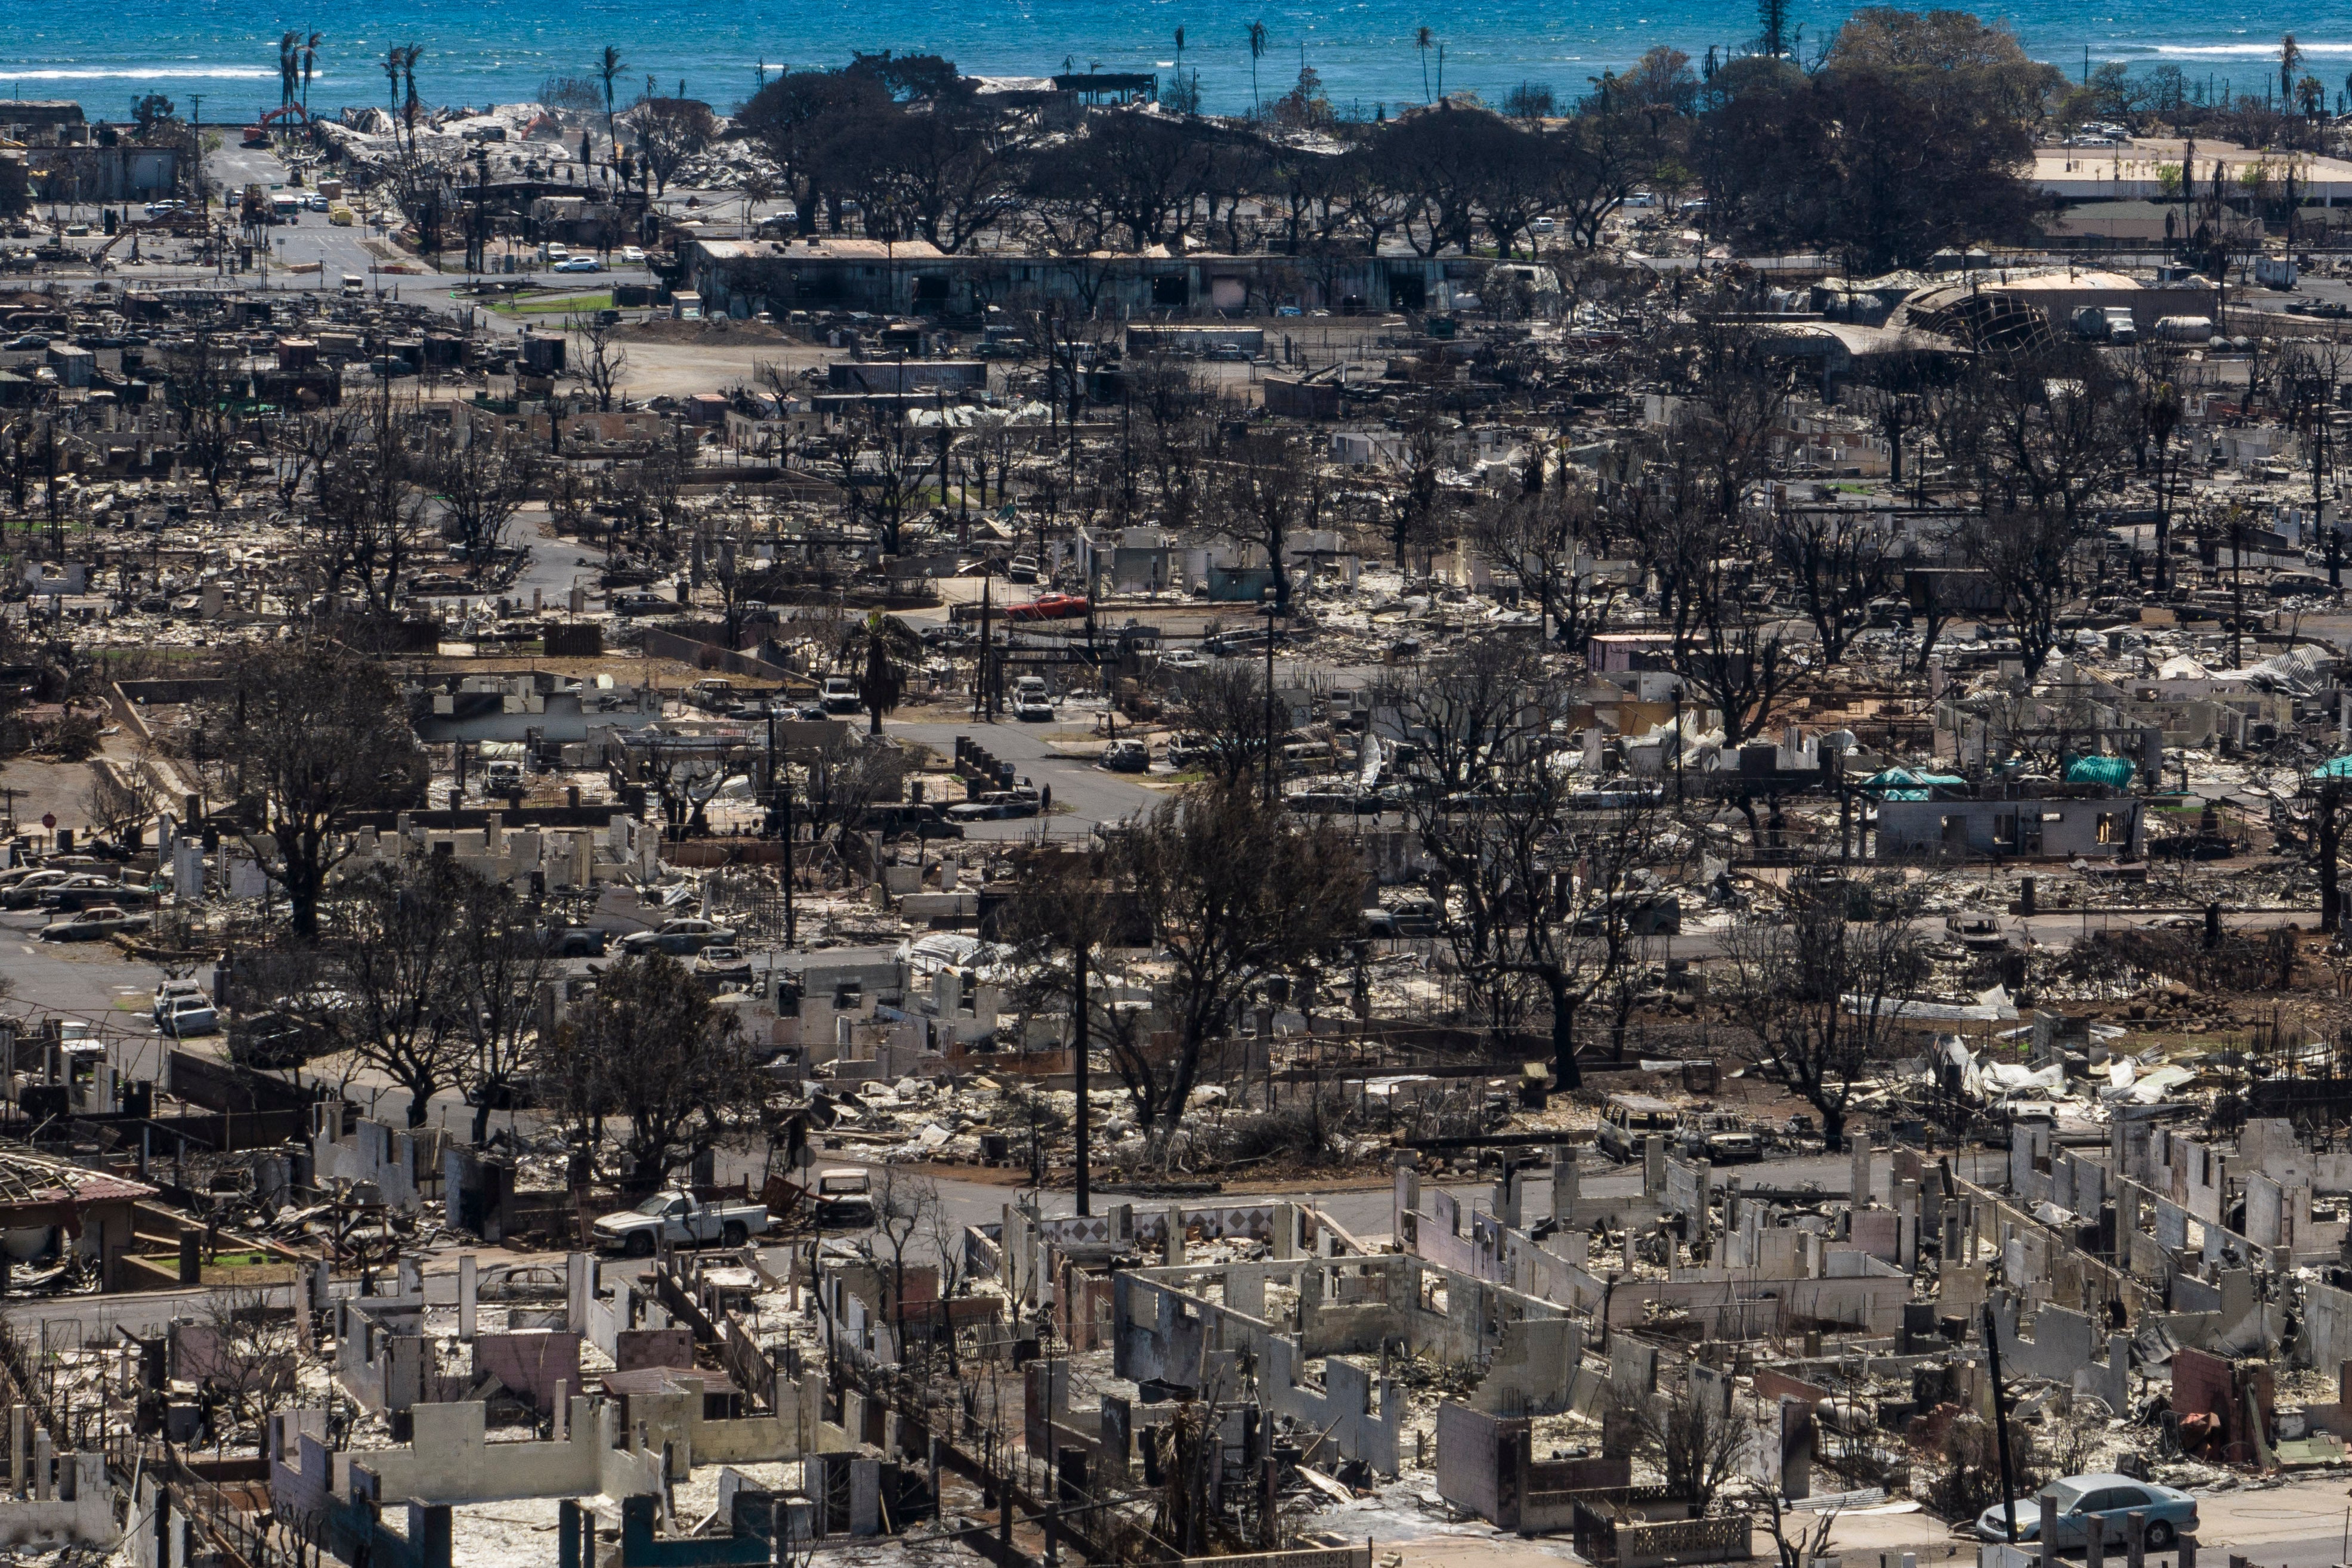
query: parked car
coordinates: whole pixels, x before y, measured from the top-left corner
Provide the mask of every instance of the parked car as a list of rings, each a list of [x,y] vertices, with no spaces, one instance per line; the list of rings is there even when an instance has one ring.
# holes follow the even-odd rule
[[[127,884],[113,877],[93,874],[80,874],[40,892],[39,905],[52,910],[71,911],[100,904],[138,904],[145,902],[148,896],[144,887]]]
[[[1433,899],[1404,900],[1393,907],[1369,907],[1361,913],[1368,936],[1399,938],[1435,936],[1442,925],[1441,910]]]
[[[201,996],[176,998],[159,1025],[163,1033],[175,1039],[218,1032],[220,1028],[218,1014],[210,1001]]]
[[[1717,1166],[1761,1160],[1765,1153],[1762,1136],[1739,1117],[1725,1113],[1691,1113],[1685,1116],[1676,1139],[1682,1154],[1690,1159],[1705,1159]]]
[[[1182,672],[1199,670],[1207,667],[1209,661],[1197,648],[1171,648],[1161,653],[1159,659],[1161,669]]]
[[[167,979],[156,989],[150,1014],[159,1028],[173,1004],[181,998],[205,998],[201,988],[194,979]]]
[[[17,910],[38,906],[42,892],[63,883],[77,873],[66,870],[44,869],[31,872],[0,893],[0,908]]]
[[[546,933],[547,953],[551,956],[559,958],[600,957],[606,952],[608,939],[606,932],[587,926],[551,926]]]
[[[558,273],[595,273],[603,270],[602,263],[593,256],[582,256],[571,257],[553,266],[551,270]]]
[[[287,1071],[302,1067],[314,1054],[321,1054],[327,1033],[281,1010],[273,1010],[251,1015],[240,1014],[227,1030],[228,1059],[236,1065],[258,1071]]]
[[[2005,947],[2008,944],[1998,917],[1986,914],[1956,915],[1946,917],[1945,925],[1948,936],[1969,948],[1993,949]]]
[[[1050,722],[1055,716],[1050,700],[1041,694],[1023,694],[1016,700],[1014,712],[1016,719],[1024,722]]]
[[[820,1171],[816,1191],[815,1218],[818,1224],[828,1228],[860,1228],[872,1226],[875,1220],[869,1173],[855,1167],[835,1167]]]
[[[1008,580],[1016,584],[1034,584],[1038,580],[1039,566],[1035,557],[1025,554],[1013,556],[1008,563],[1006,574]]]
[[[1042,807],[1039,792],[1033,788],[986,793],[976,799],[958,803],[948,808],[945,816],[952,822],[1025,818],[1036,816]]]
[[[625,264],[635,266],[645,264],[647,258],[646,253],[642,247],[635,246],[625,246],[620,251],[620,259]]]
[[[656,930],[633,933],[624,937],[620,945],[623,954],[637,956],[656,950],[679,956],[693,955],[710,946],[731,946],[737,940],[737,933],[703,918],[681,917],[667,920]]]
[[[719,1245],[740,1248],[752,1235],[764,1234],[770,1228],[769,1211],[763,1204],[709,1204],[683,1191],[666,1188],[632,1208],[601,1216],[591,1228],[599,1243],[638,1258],[652,1256],[659,1239],[665,1238],[673,1245]]]
[[[2199,1526],[2198,1501],[2186,1491],[2108,1472],[2061,1478],[2030,1498],[2019,1498],[2014,1505],[2019,1542],[2039,1542],[2042,1496],[2056,1499],[2056,1546],[2060,1551],[2085,1545],[2090,1519],[2099,1518],[2104,1541],[2117,1542],[2125,1536],[2127,1512],[2143,1510],[2147,1515],[2144,1548],[2150,1552],[2169,1550],[2184,1534],[2193,1534]],[[1999,1503],[1981,1513],[1975,1523],[1979,1540],[2008,1542],[2007,1508]]]
[[[1113,772],[1137,774],[1147,772],[1150,763],[1150,752],[1147,745],[1142,741],[1131,739],[1118,739],[1108,743],[1100,758],[1101,766]]]
[[[749,982],[752,976],[752,961],[733,946],[715,945],[704,947],[696,958],[692,968],[698,977],[720,981]]]
[[[1008,606],[1003,613],[1008,622],[1033,622],[1085,617],[1089,609],[1089,601],[1084,596],[1053,592],[1033,601]]]
[[[1675,1105],[1652,1096],[1635,1093],[1609,1095],[1596,1135],[1596,1147],[1608,1157],[1622,1163],[1642,1155],[1647,1137],[1654,1133],[1671,1138],[1675,1132],[1679,1114]]]
[[[827,715],[853,714],[858,711],[861,705],[856,681],[847,676],[835,675],[826,677],[820,699],[821,705]]]
[[[151,922],[146,915],[133,915],[116,904],[93,904],[77,910],[51,922],[37,933],[43,941],[60,942],[98,940],[120,931],[144,929]]]

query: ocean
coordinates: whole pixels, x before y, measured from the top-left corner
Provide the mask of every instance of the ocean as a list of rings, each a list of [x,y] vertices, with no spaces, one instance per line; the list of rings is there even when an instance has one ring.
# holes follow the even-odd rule
[[[1472,89],[1496,104],[1521,82],[1549,86],[1562,102],[1588,90],[1591,80],[1664,42],[1701,58],[1710,46],[1731,51],[1756,32],[1753,6],[1677,0],[1585,0],[1571,5],[1504,5],[1493,0],[1339,0],[1330,5],[1222,0],[912,0],[877,8],[711,0],[678,8],[615,0],[310,0],[274,6],[207,0],[123,0],[91,10],[56,0],[12,0],[0,9],[0,97],[79,99],[89,113],[121,119],[140,94],[201,95],[206,122],[233,122],[278,103],[277,39],[289,27],[325,36],[310,99],[315,110],[388,101],[381,59],[390,45],[422,44],[418,92],[431,104],[528,99],[550,74],[587,74],[605,45],[618,46],[629,68],[624,91],[635,97],[649,74],[666,94],[678,88],[729,110],[781,65],[837,65],[856,49],[937,52],[974,75],[1041,75],[1066,69],[1174,73],[1176,29],[1185,29],[1184,74],[1197,73],[1205,109],[1226,113],[1282,92],[1309,66],[1341,109],[1393,110],[1437,91]],[[2279,33],[2294,26],[2309,65],[2336,92],[2352,73],[2352,17],[2332,5],[2254,18],[2207,0],[2051,0],[2039,6],[1979,10],[2013,26],[2032,54],[2077,73],[2087,57],[2143,67],[2170,61],[2197,79],[2253,91],[2274,78]],[[1850,5],[1794,4],[1805,54],[1832,36]],[[1254,62],[1247,40],[1252,22],[1265,27],[1264,54]],[[1425,25],[1444,49],[1414,47]]]

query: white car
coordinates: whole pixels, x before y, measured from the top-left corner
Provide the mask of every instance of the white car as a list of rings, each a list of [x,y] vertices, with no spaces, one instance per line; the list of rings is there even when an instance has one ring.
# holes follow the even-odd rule
[[[643,265],[647,259],[646,251],[640,246],[629,246],[622,248],[619,258],[626,265]]]
[[[824,711],[829,714],[846,714],[857,712],[862,706],[856,682],[849,677],[837,675],[825,678],[820,702]]]
[[[218,1032],[220,1028],[217,1012],[210,1002],[201,996],[175,997],[159,1026],[163,1033],[176,1039]]]
[[[151,1014],[158,1028],[162,1028],[172,1007],[183,998],[205,999],[197,983],[192,979],[165,980],[156,990]]]
[[[559,273],[594,273],[602,270],[602,264],[595,257],[587,256],[576,256],[556,264],[551,270]]]

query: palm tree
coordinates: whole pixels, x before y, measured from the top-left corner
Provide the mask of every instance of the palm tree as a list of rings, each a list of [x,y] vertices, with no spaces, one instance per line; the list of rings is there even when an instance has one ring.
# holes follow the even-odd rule
[[[297,47],[301,37],[299,32],[289,30],[282,34],[279,47],[279,60],[281,89],[281,109],[294,103],[299,72]]]
[[[400,94],[403,51],[400,46],[394,45],[388,48],[383,66],[390,88],[391,111],[394,127],[395,154],[398,149],[401,102]]]
[[[309,35],[302,50],[301,69],[301,102],[306,120],[308,117],[308,96],[314,75],[317,54],[323,42],[323,34],[313,32]]]
[[[898,707],[904,694],[906,671],[921,660],[921,642],[904,622],[876,609],[845,640],[841,656],[859,662],[859,702],[869,716],[869,735],[881,736],[883,716]]]
[[[2280,99],[2283,107],[2291,107],[2294,98],[2294,83],[2302,64],[2303,56],[2294,35],[2290,32],[2283,36],[2280,50]]]
[[[1265,53],[1267,46],[1267,35],[1265,24],[1261,21],[1254,21],[1249,26],[1247,36],[1252,65],[1253,94],[1254,111],[1257,107],[1259,98],[1258,86],[1258,62]]]
[[[1185,44],[1185,28],[1180,25],[1174,31],[1173,37],[1175,50],[1175,68],[1173,79],[1180,89],[1183,80],[1182,59]]]
[[[753,172],[743,176],[740,187],[743,206],[743,231],[747,238],[750,234],[753,208],[758,204],[771,199],[775,193],[775,183],[763,173]]]
[[[1423,78],[1425,104],[1431,101],[1428,53],[1435,44],[1435,38],[1432,28],[1424,25],[1417,28],[1414,46],[1421,57],[1421,68]]]
[[[411,154],[415,153],[415,135],[416,120],[423,108],[416,86],[416,66],[425,50],[422,45],[411,43],[401,49],[403,73],[404,77],[404,114],[408,126]]]
[[[615,126],[615,85],[618,76],[628,68],[616,47],[606,46],[602,52],[597,68],[602,79],[607,104],[608,139],[612,145],[614,158],[617,159],[618,145]]]

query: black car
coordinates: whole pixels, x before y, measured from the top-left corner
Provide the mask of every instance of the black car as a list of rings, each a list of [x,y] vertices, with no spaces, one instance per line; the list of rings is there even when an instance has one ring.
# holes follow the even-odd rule
[[[329,1031],[290,1014],[274,1010],[232,1019],[227,1033],[228,1054],[233,1063],[255,1070],[285,1071],[299,1068],[327,1048]]]
[[[607,947],[607,934],[602,930],[583,926],[565,926],[547,931],[548,951],[551,956],[564,958],[604,956]]]

